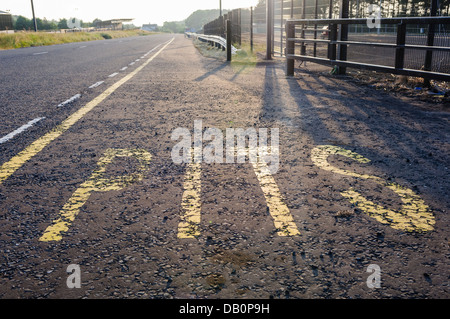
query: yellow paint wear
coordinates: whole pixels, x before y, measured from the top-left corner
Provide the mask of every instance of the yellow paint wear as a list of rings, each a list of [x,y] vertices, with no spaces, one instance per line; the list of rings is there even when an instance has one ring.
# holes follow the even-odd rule
[[[184,182],[184,192],[182,198],[182,210],[181,221],[178,227],[178,238],[183,239],[195,238],[200,235],[199,225],[201,220],[201,164],[199,163],[189,163],[187,169]]]
[[[368,200],[363,196],[352,188],[341,193],[345,197],[354,205],[369,216],[381,223],[386,224],[395,229],[411,232],[424,232],[434,230],[435,219],[429,208],[422,199],[411,190],[394,183],[388,183],[379,177],[347,171],[330,165],[327,159],[332,155],[341,155],[352,159],[360,163],[369,163],[370,160],[354,152],[336,146],[328,145],[323,145],[313,149],[311,153],[311,159],[316,165],[322,169],[343,175],[372,180],[378,184],[391,190],[397,194],[403,202],[401,211],[395,211],[376,204]]]
[[[300,233],[287,206],[284,202],[280,191],[266,163],[259,161],[252,164],[261,188],[264,194],[269,211],[274,220],[274,224],[279,236],[293,236],[300,235]]]
[[[52,225],[47,228],[42,236],[39,240],[43,242],[58,241],[62,240],[62,234],[67,231],[79,213],[82,206],[86,203],[93,192],[104,192],[120,190],[131,184],[139,181],[144,178],[144,173],[147,169],[152,157],[151,154],[144,150],[110,149],[105,152],[103,157],[98,161],[97,168],[92,174],[89,179],[84,182],[75,192],[62,209],[58,218],[54,220]],[[104,178],[105,173],[108,165],[112,163],[114,159],[121,157],[131,157],[138,160],[138,165],[137,172],[130,175],[117,177],[112,179]]]

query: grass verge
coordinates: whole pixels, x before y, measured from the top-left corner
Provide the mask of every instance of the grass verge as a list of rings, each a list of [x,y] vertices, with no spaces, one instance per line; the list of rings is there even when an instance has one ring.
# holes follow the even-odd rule
[[[258,63],[263,62],[262,53],[266,48],[262,45],[255,45],[252,52],[250,43],[243,43],[238,49],[238,51],[232,56],[232,60],[230,64],[233,71],[238,75],[247,73],[253,70],[258,64]],[[194,45],[197,49],[203,56],[217,59],[224,62],[226,61],[226,51],[214,47],[204,42],[197,40],[193,40]]]
[[[4,50],[31,47],[51,45],[78,42],[82,42],[109,39],[122,38],[136,36],[142,36],[154,34],[155,33],[139,30],[125,30],[123,31],[112,31],[90,32],[53,33],[41,32],[33,33],[35,32],[19,32],[12,34],[0,34],[0,50]]]
[[[255,46],[253,52],[252,51],[249,43],[243,43],[238,49],[237,53],[232,56],[232,64],[245,64],[256,65],[262,59],[258,58],[259,53],[263,51],[264,47],[260,45]],[[195,47],[198,49],[201,54],[207,57],[217,58],[221,60],[226,59],[226,50],[219,49],[199,40],[194,40],[193,42]]]

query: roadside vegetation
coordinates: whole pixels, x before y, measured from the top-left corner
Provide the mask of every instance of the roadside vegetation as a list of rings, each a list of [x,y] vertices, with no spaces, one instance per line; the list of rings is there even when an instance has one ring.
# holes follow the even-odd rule
[[[19,48],[42,46],[78,42],[82,42],[109,39],[122,38],[134,36],[142,36],[155,34],[151,32],[139,30],[125,30],[123,31],[109,31],[87,32],[54,33],[42,32],[17,32],[13,34],[0,34],[0,50],[14,49]]]
[[[235,46],[238,50],[236,54],[233,55],[231,64],[239,64],[256,65],[261,59],[260,57],[265,49],[264,45],[259,44],[255,44],[252,52],[251,48],[249,43],[243,43],[240,47],[236,43]],[[198,49],[201,54],[207,57],[218,58],[216,59],[226,60],[226,51],[212,46],[205,42],[198,40],[193,41],[195,47]]]

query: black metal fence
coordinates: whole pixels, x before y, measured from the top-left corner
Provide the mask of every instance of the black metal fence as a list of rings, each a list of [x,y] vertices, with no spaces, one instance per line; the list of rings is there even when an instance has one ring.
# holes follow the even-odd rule
[[[290,20],[286,22],[287,44],[287,75],[294,75],[294,60],[301,60],[340,67],[339,73],[345,73],[345,67],[359,68],[391,73],[446,81],[450,81],[450,73],[437,72],[433,70],[432,55],[438,52],[450,53],[450,45],[440,46],[434,45],[434,33],[429,33],[427,45],[407,44],[406,37],[408,30],[408,26],[425,26],[429,31],[435,29],[437,25],[443,25],[450,26],[450,17],[413,17],[409,18],[388,18],[380,19],[380,24],[387,24],[396,27],[396,43],[380,42],[356,41],[348,40],[348,25],[367,25],[367,19],[312,19]],[[360,48],[362,47],[390,49],[393,56],[387,56],[392,58],[394,62],[393,67],[382,61],[374,63],[365,63],[349,59],[348,52],[352,52],[347,48]],[[406,51],[415,52],[424,52],[423,67],[415,69],[405,67]],[[327,39],[310,39],[305,36],[306,31],[311,25],[315,30],[319,23],[328,25],[329,34]],[[305,50],[308,43],[327,45],[327,57],[319,57],[315,54],[309,56]],[[295,36],[299,30],[300,37]],[[297,31],[297,26],[302,27]]]
[[[302,56],[329,58],[329,42],[309,40],[330,40],[329,19],[356,19],[365,20],[377,13],[381,20],[380,24],[374,27],[365,22],[344,23],[338,29],[339,35],[344,31],[347,41],[368,43],[364,45],[347,45],[346,59],[356,63],[380,65],[395,68],[397,47],[398,24],[387,22],[389,18],[400,18],[435,16],[445,17],[449,15],[450,7],[450,1],[446,0],[266,0],[260,2],[257,7],[236,9],[204,26],[205,34],[209,34],[225,36],[225,20],[230,19],[232,27],[232,41],[234,45],[239,46],[244,43],[257,44],[266,49],[266,58],[270,59],[274,56],[286,56],[286,47],[287,43],[285,27],[289,20],[307,20],[316,19],[315,24],[306,26],[298,23],[296,34],[305,40],[301,46]],[[408,46],[433,46],[443,48],[450,47],[450,25],[445,23],[428,24],[412,23],[407,23],[404,42]],[[450,73],[450,51],[443,49],[431,50],[415,49],[409,48],[404,49],[403,64],[404,69],[428,70],[437,73]]]
[[[243,44],[249,44],[253,47],[253,43],[266,44],[266,6],[257,6],[255,7],[234,9],[226,14],[204,25],[203,30],[205,35],[216,35],[225,37],[226,28],[225,25],[227,20],[230,20],[232,31],[232,44],[239,46]]]

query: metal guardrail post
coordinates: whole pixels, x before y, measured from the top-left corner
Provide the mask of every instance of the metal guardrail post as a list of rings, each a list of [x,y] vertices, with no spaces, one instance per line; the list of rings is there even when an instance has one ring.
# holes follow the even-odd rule
[[[287,22],[286,25],[286,38],[287,36],[286,45],[286,50],[287,62],[286,75],[289,76],[294,76],[294,65],[295,61],[294,59],[289,57],[290,53],[291,55],[295,54],[295,43],[293,39],[295,38],[295,24]]]
[[[232,58],[232,33],[231,22],[228,18],[226,21],[226,28],[227,38],[226,36],[227,44],[227,61],[230,62],[231,62]]]

